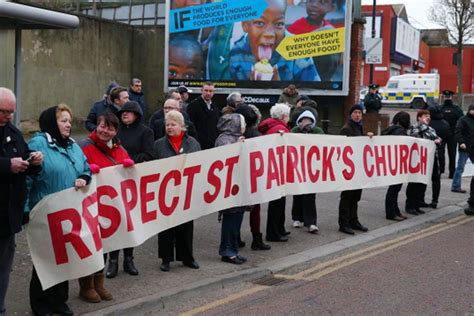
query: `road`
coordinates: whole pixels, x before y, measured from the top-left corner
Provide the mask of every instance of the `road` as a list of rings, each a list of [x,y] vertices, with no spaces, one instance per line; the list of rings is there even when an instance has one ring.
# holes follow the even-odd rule
[[[188,302],[197,304],[191,308],[182,305],[160,310],[142,311],[146,315],[180,314],[188,316],[197,315],[316,315],[324,314],[339,315],[412,315],[416,314],[433,315],[469,315],[474,313],[474,276],[472,262],[474,255],[474,218],[461,215],[430,226],[335,256],[329,259],[317,261],[301,269],[292,268],[275,275],[251,281],[218,291],[214,289],[199,292],[187,297]]]

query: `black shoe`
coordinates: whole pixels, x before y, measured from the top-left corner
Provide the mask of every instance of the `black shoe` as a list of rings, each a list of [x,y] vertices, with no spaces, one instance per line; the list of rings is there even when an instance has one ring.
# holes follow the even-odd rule
[[[113,278],[117,275],[118,271],[118,260],[114,259],[109,259],[109,261],[106,273],[106,277],[109,278]]]
[[[194,261],[187,262],[183,262],[183,265],[188,267],[192,269],[198,269],[200,268],[198,263],[197,262],[193,260]]]
[[[52,314],[57,314],[67,316],[71,316],[75,314],[73,312],[66,303],[64,303],[61,307],[57,307],[53,309]]]
[[[251,245],[251,249],[254,250],[270,250],[271,248],[271,246],[267,244],[264,243],[262,239],[262,234],[260,233],[254,233],[253,236],[253,240]]]
[[[405,212],[412,215],[418,215],[420,214],[416,211],[418,210],[412,209],[406,209],[406,210]]]
[[[160,266],[160,270],[164,272],[169,272],[170,270],[170,263],[168,262],[163,262]]]
[[[466,193],[466,190],[460,188],[458,189],[452,189],[451,192],[458,193]]]
[[[402,221],[406,219],[402,217],[397,215],[398,216],[390,217],[386,217],[387,220],[400,221]]]
[[[340,232],[351,235],[354,235],[355,233],[352,229],[351,227],[347,226],[340,226],[339,229]]]
[[[433,202],[429,204],[429,207],[435,209],[437,208],[437,203],[435,203]]]
[[[354,230],[359,230],[357,231],[367,232],[369,229],[361,224],[359,221],[357,221],[353,223],[349,226]]]
[[[291,232],[290,231],[286,231],[282,233],[282,235],[287,236],[291,234]]]
[[[425,214],[426,212],[418,208],[416,208],[415,211],[419,214]]]
[[[139,273],[134,264],[133,257],[126,257],[124,258],[123,267],[124,271],[131,275],[137,276]]]
[[[242,256],[239,254],[238,253],[237,258],[239,258],[242,262],[246,263],[244,262],[247,262],[247,258]]]
[[[245,247],[246,243],[239,238],[238,244],[238,248],[242,248]]]
[[[286,242],[288,241],[288,237],[285,235],[283,236],[281,236],[277,238],[272,238],[266,237],[266,240],[272,242]]]
[[[474,208],[469,206],[464,209],[464,213],[469,216],[473,216],[474,214]]]
[[[425,203],[427,202],[422,202],[420,205],[420,207],[429,207],[429,204]]]
[[[237,256],[230,257],[226,256],[224,256],[220,259],[224,262],[235,264],[241,265],[239,264],[245,263]]]

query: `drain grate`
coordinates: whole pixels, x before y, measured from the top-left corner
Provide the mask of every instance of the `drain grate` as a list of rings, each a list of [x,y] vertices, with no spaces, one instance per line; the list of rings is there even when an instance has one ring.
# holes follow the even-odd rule
[[[282,284],[287,282],[288,280],[289,279],[278,277],[276,277],[272,275],[268,275],[270,276],[266,276],[255,280],[252,282],[257,285],[270,286],[274,286]]]

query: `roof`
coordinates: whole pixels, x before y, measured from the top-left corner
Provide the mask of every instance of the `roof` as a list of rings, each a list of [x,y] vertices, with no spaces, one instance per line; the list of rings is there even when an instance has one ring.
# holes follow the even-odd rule
[[[43,29],[66,28],[76,28],[79,24],[79,19],[77,16],[31,6],[12,2],[0,2],[0,29]]]

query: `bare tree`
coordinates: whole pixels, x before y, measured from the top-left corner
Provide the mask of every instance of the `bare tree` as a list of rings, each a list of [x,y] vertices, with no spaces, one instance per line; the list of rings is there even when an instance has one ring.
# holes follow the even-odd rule
[[[463,80],[462,76],[463,62],[462,57],[464,44],[474,37],[474,30],[473,5],[470,0],[436,0],[430,11],[429,19],[447,29],[450,42],[456,48],[457,70],[457,74],[458,96],[461,103],[463,100]]]

